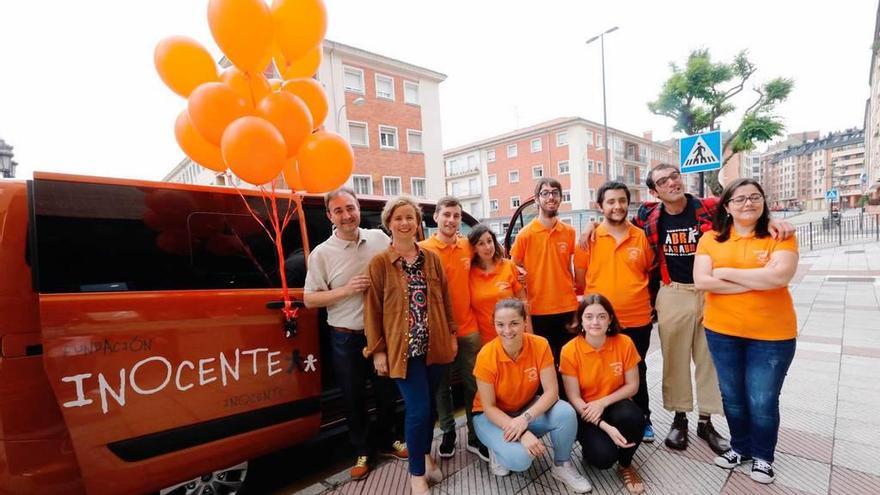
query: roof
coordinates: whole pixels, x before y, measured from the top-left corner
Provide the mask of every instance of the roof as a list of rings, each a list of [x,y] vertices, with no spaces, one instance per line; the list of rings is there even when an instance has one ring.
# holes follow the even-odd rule
[[[453,148],[444,151],[444,157],[455,155],[524,137],[549,131],[566,128],[572,125],[586,125],[598,127],[603,127],[603,125],[577,116],[571,117],[562,117],[550,120],[467,144]],[[609,127],[609,132],[627,137],[629,139],[661,146],[668,146],[665,142],[653,141],[615,128]]]
[[[374,64],[383,65],[394,69],[412,72],[426,78],[432,79],[441,82],[447,78],[445,74],[393,58],[334,41],[325,39],[323,43],[324,52],[337,50],[347,55],[365,60]]]

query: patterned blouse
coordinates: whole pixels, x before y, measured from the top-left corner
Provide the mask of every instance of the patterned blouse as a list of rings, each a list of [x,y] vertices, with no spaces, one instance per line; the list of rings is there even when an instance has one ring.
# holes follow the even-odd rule
[[[425,255],[420,249],[418,256],[410,265],[405,258],[401,258],[402,267],[408,283],[409,301],[409,312],[408,319],[409,325],[407,358],[426,355],[428,350],[428,311],[427,305],[428,287],[423,268],[425,260]]]

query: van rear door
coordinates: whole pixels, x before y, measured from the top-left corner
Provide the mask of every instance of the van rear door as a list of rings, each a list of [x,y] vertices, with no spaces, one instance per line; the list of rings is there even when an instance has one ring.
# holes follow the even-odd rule
[[[66,423],[89,494],[138,493],[153,491],[284,447],[316,434],[320,423],[321,364],[318,359],[317,313],[301,307],[295,336],[284,336],[277,302],[280,298],[278,264],[273,242],[248,212],[241,197],[232,189],[117,180],[98,181],[39,173],[30,184],[32,254],[34,282],[39,298],[45,369]],[[298,210],[284,234],[288,278],[294,299],[301,301],[307,251],[303,214]],[[265,219],[266,205],[260,196],[247,196],[251,208]],[[289,201],[278,200],[283,211]]]

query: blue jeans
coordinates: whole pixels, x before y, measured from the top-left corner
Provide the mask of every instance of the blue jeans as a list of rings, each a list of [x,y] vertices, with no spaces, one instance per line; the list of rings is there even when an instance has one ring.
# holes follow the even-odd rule
[[[406,379],[394,378],[403,398],[406,408],[405,415],[405,435],[409,456],[409,472],[415,476],[425,476],[425,455],[430,453],[433,436],[433,426],[436,419],[436,413],[435,392],[447,365],[426,365],[425,355],[408,359]]]
[[[787,371],[795,354],[796,340],[766,341],[730,336],[714,332],[707,328],[706,333],[708,346],[716,368],[722,397],[723,406],[731,434],[731,448],[741,455],[773,462],[780,421],[779,410],[779,397]]]
[[[559,400],[545,413],[534,418],[527,428],[538,438],[550,433],[554,454],[554,459],[557,465],[571,460],[572,447],[577,435],[577,416],[572,406],[564,400]],[[489,420],[486,414],[480,413],[475,415],[473,421],[477,436],[486,447],[494,452],[497,461],[505,467],[513,471],[520,472],[528,470],[533,459],[519,441],[509,442],[504,440],[503,430]],[[511,414],[512,418],[518,414]]]
[[[354,334],[332,330],[331,335],[331,344],[333,359],[333,366],[346,410],[346,417],[350,441],[358,456],[367,456],[375,449],[389,451],[393,442],[400,439],[399,433],[402,428],[402,419],[396,410],[395,404],[398,394],[390,378],[376,376],[371,360],[364,358],[362,351],[366,344],[366,337],[362,334]],[[367,408],[367,390],[366,385],[369,380],[372,384],[373,395],[375,399],[377,419],[374,425],[370,425],[370,415]]]

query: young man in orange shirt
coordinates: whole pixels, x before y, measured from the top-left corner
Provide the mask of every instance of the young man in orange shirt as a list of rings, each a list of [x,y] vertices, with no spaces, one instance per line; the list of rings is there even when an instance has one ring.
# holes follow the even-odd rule
[[[621,332],[632,340],[641,359],[638,365],[639,373],[639,388],[632,400],[641,408],[646,420],[646,431],[650,426],[650,412],[646,379],[646,366],[645,361],[650,342],[651,331],[653,326],[651,300],[648,286],[655,258],[643,230],[630,223],[627,217],[630,198],[630,192],[626,184],[610,181],[603,184],[597,191],[597,203],[604,216],[602,223],[596,228],[594,240],[590,241],[586,251],[578,249],[575,255],[574,267],[579,286],[585,286],[584,294],[598,293],[606,297],[614,307],[621,327]]]
[[[443,433],[439,453],[442,458],[449,458],[454,455],[456,442],[455,424],[449,378],[452,369],[457,368],[462,381],[468,430],[467,450],[476,454],[485,461],[489,462],[488,451],[476,436],[472,420],[472,406],[476,390],[476,383],[473,373],[475,360],[481,345],[481,341],[476,320],[471,309],[469,283],[470,269],[473,253],[468,239],[459,232],[462,216],[462,205],[455,197],[447,196],[439,199],[433,217],[439,229],[430,237],[419,243],[422,248],[432,251],[440,257],[447,280],[452,306],[453,317],[457,325],[458,352],[454,361],[446,370],[437,390],[436,401],[440,426]]]
[[[571,265],[575,244],[575,229],[558,219],[558,209],[562,199],[562,186],[556,179],[544,177],[538,180],[535,187],[535,199],[540,214],[519,232],[510,252],[511,259],[526,271],[526,288],[533,333],[548,339],[555,362],[558,362],[560,350],[573,336],[575,311],[578,304],[575,292]]]

